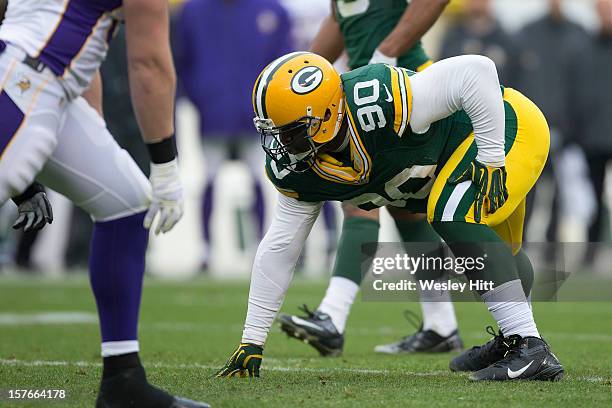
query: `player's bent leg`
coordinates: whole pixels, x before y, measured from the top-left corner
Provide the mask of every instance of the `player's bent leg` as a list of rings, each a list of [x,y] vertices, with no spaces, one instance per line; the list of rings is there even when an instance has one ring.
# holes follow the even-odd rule
[[[361,262],[361,256],[355,256],[361,253],[361,246],[366,243],[377,242],[379,226],[379,210],[365,211],[349,203],[342,203],[344,218],[337,254],[332,276],[325,295],[317,310],[312,312],[304,305],[303,310],[306,314],[302,316],[290,315],[281,315],[279,318],[282,330],[289,336],[305,342],[313,347],[323,356],[338,356],[342,354],[344,342],[344,334],[346,322],[362,281]]]
[[[423,319],[421,324],[413,323],[417,331],[412,334],[405,336],[398,341],[392,343],[375,346],[375,352],[390,354],[426,352],[437,352],[460,351],[464,346],[458,332],[457,322],[454,309],[449,291],[419,290],[419,296]],[[416,214],[397,208],[389,206],[386,208],[394,219],[408,255],[417,257],[421,255],[423,250],[429,250],[423,245],[431,243],[431,251],[438,253],[443,251],[440,238],[427,221],[425,214]],[[414,278],[418,280],[442,280],[447,278],[443,271],[418,271]],[[411,247],[411,242],[417,244]]]
[[[23,193],[30,185],[57,145],[57,134],[63,110],[60,105],[63,94],[61,87],[46,71],[39,73],[21,63],[21,59],[11,54],[17,49],[7,46],[0,55],[0,206],[9,199]]]
[[[453,222],[436,222],[432,225],[444,239],[457,257],[484,259],[484,267],[481,271],[474,269],[465,272],[469,281],[493,281],[493,289],[478,291],[501,330],[500,337],[482,346],[467,351],[452,361],[450,367],[453,371],[478,370],[470,377],[474,380],[499,380],[522,379],[557,380],[563,376],[563,368],[546,343],[541,339],[534,320],[531,308],[524,293],[510,246],[506,243],[490,228],[482,224]]]
[[[106,129],[104,121],[84,100],[78,99],[67,106],[65,121],[58,134],[58,146],[39,175],[39,181],[66,196],[90,214],[95,222],[91,245],[90,262],[90,280],[98,310],[102,341],[103,375],[96,407],[128,406],[139,407],[202,407],[206,405],[175,397],[149,384],[139,357],[139,346],[137,334],[139,311],[145,264],[145,254],[148,242],[148,232],[143,225],[145,211],[149,205],[150,185],[131,157],[121,149]]]
[[[525,295],[529,301],[534,280],[534,273],[532,264],[522,247],[525,214],[526,204],[526,200],[523,200],[511,215],[504,221],[492,228],[499,235],[502,240],[511,246],[517,268],[517,272],[522,284]]]
[[[57,147],[37,178],[41,183],[61,193],[87,212],[97,222],[106,222],[141,213],[148,209],[151,193],[151,187],[146,177],[126,151],[120,148],[108,131],[102,118],[80,97],[69,104],[64,123],[59,133]]]
[[[480,294],[500,328],[500,334],[482,347],[474,347],[452,361],[450,366],[453,371],[476,371],[471,378],[477,380],[496,379],[500,380],[517,379],[559,379],[563,374],[563,368],[539,335],[526,295],[530,287],[519,280],[518,267],[525,273],[529,274],[529,269],[520,250],[522,240],[525,197],[537,180],[545,164],[549,146],[549,130],[543,115],[533,103],[516,91],[507,88],[504,93],[506,112],[506,160],[508,199],[504,205],[493,214],[485,214],[479,225],[474,222],[474,188],[469,181],[454,186],[446,182],[455,169],[474,159],[477,150],[472,137],[465,140],[452,154],[441,170],[433,187],[428,203],[428,218],[436,230],[450,246],[456,256],[482,256],[487,253],[484,270],[466,273],[468,279],[494,282],[494,289]]]
[[[506,87],[504,94],[506,113],[506,161],[508,197],[506,203],[493,214],[485,214],[480,223],[491,226],[499,236],[512,247],[513,254],[518,256],[512,263],[518,262],[526,291],[530,289],[532,278],[528,264],[524,262],[524,254],[520,255],[522,240],[525,209],[525,198],[537,180],[545,165],[550,143],[549,129],[543,114],[531,101],[515,90]],[[477,151],[472,135],[459,145],[442,167],[433,186],[428,202],[428,218],[430,222],[451,222],[474,223],[474,187],[469,181],[454,185],[446,182],[457,168],[461,168],[475,159]]]

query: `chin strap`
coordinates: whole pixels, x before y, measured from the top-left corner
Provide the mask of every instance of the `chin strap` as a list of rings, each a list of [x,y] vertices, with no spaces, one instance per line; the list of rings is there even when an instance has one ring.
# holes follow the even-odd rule
[[[349,133],[347,128],[347,131],[344,136],[344,139],[342,143],[338,148],[333,151],[335,152],[339,152],[344,150],[348,147],[349,143]]]

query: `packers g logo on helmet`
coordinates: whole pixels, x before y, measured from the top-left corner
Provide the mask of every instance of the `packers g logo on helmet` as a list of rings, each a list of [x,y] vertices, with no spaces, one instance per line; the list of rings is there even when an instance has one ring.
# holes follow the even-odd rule
[[[298,94],[306,94],[313,91],[320,85],[323,80],[323,73],[319,67],[313,66],[309,66],[302,69],[296,73],[291,82],[291,87],[294,92]]]
[[[281,57],[269,64],[258,77],[254,87],[252,100],[255,113],[254,124],[261,136],[263,148],[279,167],[294,171],[306,171],[312,166],[318,150],[324,144],[331,141],[337,134],[345,117],[344,98],[340,76],[329,62],[321,56],[307,52],[294,52]]]

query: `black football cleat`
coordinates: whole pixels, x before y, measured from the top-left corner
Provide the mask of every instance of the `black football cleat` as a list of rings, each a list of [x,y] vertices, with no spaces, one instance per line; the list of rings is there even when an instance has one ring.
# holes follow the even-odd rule
[[[504,358],[505,354],[515,345],[521,340],[520,336],[513,335],[506,338],[502,335],[501,331],[496,334],[492,326],[487,326],[486,331],[494,337],[491,340],[482,346],[475,346],[456,357],[450,362],[449,366],[450,370],[455,372],[476,371],[483,369]]]
[[[189,408],[209,408],[209,404],[194,401],[179,397],[172,396],[165,391],[149,384],[146,378],[145,369],[141,366],[123,370],[112,377],[106,378],[102,380],[96,403],[96,408]]]
[[[329,315],[319,311],[311,312],[305,304],[300,309],[307,315],[302,317],[284,314],[279,317],[281,330],[289,336],[302,341],[312,346],[324,357],[336,357],[342,354],[344,342],[344,335],[338,332]]]
[[[511,347],[504,358],[486,368],[482,369],[471,374],[470,379],[474,381],[490,380],[494,381],[525,380],[558,381],[562,379],[564,374],[564,370],[558,359],[551,351],[548,345],[543,339],[535,337],[525,337]]]
[[[463,349],[463,344],[457,330],[453,331],[448,337],[443,337],[431,330],[419,330],[413,334],[402,338],[397,342],[375,346],[374,351],[378,353],[389,354],[418,353],[439,353],[455,351],[459,351]]]
[[[444,337],[432,330],[423,330],[423,324],[418,322],[418,317],[412,312],[407,310],[404,314],[406,319],[418,330],[414,333],[404,337],[398,341],[390,344],[377,345],[374,350],[376,353],[392,354],[415,353],[438,353],[456,351],[461,351],[463,348],[463,343],[457,330],[453,331],[449,336]]]

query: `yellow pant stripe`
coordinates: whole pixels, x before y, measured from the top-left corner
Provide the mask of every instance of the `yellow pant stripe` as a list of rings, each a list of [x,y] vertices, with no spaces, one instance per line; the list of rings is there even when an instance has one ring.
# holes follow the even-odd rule
[[[432,65],[433,65],[433,61],[430,60],[426,62],[418,67],[416,71],[419,72],[420,72],[424,70]]]

